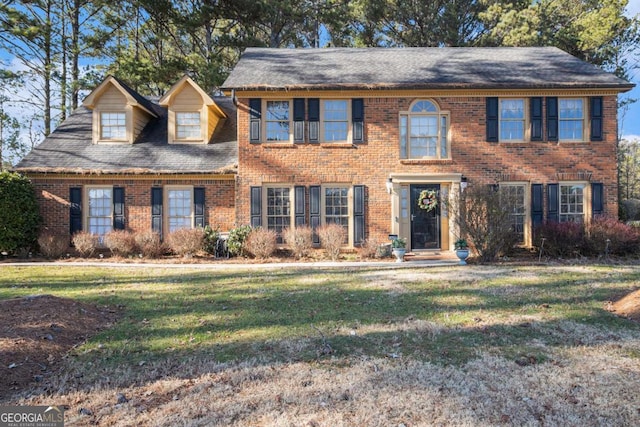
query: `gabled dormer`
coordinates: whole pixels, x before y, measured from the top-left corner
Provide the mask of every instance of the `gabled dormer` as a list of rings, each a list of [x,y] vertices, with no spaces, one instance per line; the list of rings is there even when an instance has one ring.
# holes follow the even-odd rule
[[[93,111],[92,143],[134,143],[141,131],[151,119],[157,117],[152,108],[150,102],[119,80],[112,76],[108,76],[104,81],[85,98],[83,105]]]
[[[220,109],[209,95],[205,92],[188,76],[184,76],[160,99],[159,104],[168,108],[168,143],[208,143],[219,122],[227,117],[225,113]]]

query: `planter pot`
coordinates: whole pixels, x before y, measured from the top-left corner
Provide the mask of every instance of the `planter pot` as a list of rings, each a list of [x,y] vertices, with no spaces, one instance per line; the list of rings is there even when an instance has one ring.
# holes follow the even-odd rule
[[[458,249],[456,250],[456,254],[460,261],[459,260],[459,265],[465,265],[467,264],[465,260],[468,258],[469,254],[469,250],[468,248],[466,249]]]
[[[403,259],[406,252],[406,249],[404,248],[394,248],[392,251],[393,254],[396,258],[396,262],[403,262]]]

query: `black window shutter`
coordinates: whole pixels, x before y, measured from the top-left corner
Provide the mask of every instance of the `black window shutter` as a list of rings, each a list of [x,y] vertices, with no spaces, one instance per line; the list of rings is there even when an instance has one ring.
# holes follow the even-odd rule
[[[498,142],[499,128],[499,123],[498,119],[499,115],[498,108],[498,97],[486,97],[486,136],[488,142]]]
[[[559,184],[547,184],[547,203],[548,201],[547,219],[548,221],[559,222],[559,197],[558,193],[559,189]]]
[[[82,187],[71,187],[70,190],[69,200],[70,202],[70,234],[72,235],[77,232],[82,231]]]
[[[152,230],[158,233],[162,236],[162,232],[163,224],[162,226],[163,212],[163,191],[162,187],[151,187],[151,196],[152,218]]]
[[[315,230],[320,226],[321,214],[321,186],[309,186],[310,198],[310,223],[311,227],[314,231],[313,236],[313,243],[317,246],[320,242],[319,237]]]
[[[544,217],[543,204],[543,184],[531,184],[531,200],[532,206],[531,210],[532,214],[532,222],[534,227],[541,225],[543,222]]]
[[[603,97],[590,97],[590,118],[591,124],[590,141],[603,141]]]
[[[249,100],[250,116],[250,142],[260,142],[261,115],[261,102],[262,102],[260,98],[252,98]]]
[[[546,97],[547,119],[547,141],[558,141],[558,101],[557,97]]]
[[[362,98],[352,99],[352,106],[353,142],[364,142],[364,137],[363,133],[364,129],[364,101]]]
[[[305,110],[305,99],[301,98],[294,98],[293,103],[294,137],[294,142],[304,142],[304,132]]]
[[[250,187],[251,207],[251,227],[262,227],[262,187],[256,186]]]
[[[318,98],[311,98],[307,100],[308,104],[309,136],[309,142],[319,142],[319,132],[320,110],[319,106],[320,104]]]
[[[354,229],[354,246],[360,246],[364,243],[365,237],[365,187],[362,185],[355,185],[353,188],[353,199]]]
[[[531,134],[531,141],[543,141],[543,128],[542,97],[532,97],[530,100]]]
[[[193,189],[194,195],[194,226],[204,228],[205,224],[205,188],[201,187],[196,187]]]
[[[118,230],[125,230],[125,189],[122,187],[113,187],[113,229]]]
[[[295,186],[294,191],[294,206],[295,226],[302,226],[306,224],[305,194],[305,186]]]
[[[602,183],[591,183],[592,201],[592,216],[601,215],[604,213],[604,191]]]

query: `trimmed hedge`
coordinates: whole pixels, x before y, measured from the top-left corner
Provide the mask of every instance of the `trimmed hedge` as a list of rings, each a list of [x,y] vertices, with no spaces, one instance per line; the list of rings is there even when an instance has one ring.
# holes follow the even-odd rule
[[[27,178],[17,173],[0,172],[0,251],[14,254],[20,251],[28,251],[36,248],[41,218],[33,186]]]

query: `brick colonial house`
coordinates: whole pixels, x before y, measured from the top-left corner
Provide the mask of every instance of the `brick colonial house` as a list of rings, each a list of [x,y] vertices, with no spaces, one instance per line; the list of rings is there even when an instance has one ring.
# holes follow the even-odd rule
[[[633,85],[555,48],[465,48],[275,49],[247,48],[222,88],[227,97],[210,97],[186,76],[158,101],[144,98],[113,77],[107,78],[62,125],[15,168],[33,179],[48,228],[63,234],[83,229],[102,234],[111,228],[154,229],[166,233],[178,227],[208,224],[227,230],[240,223],[274,229],[336,222],[348,229],[348,246],[356,246],[367,238],[384,241],[391,232],[407,239],[411,250],[451,250],[457,233],[443,202],[429,212],[418,207],[419,194],[428,194],[441,202],[469,185],[496,185],[515,196],[512,221],[524,244],[530,244],[533,226],[544,221],[588,221],[595,214],[617,215],[617,94],[630,90]]]

